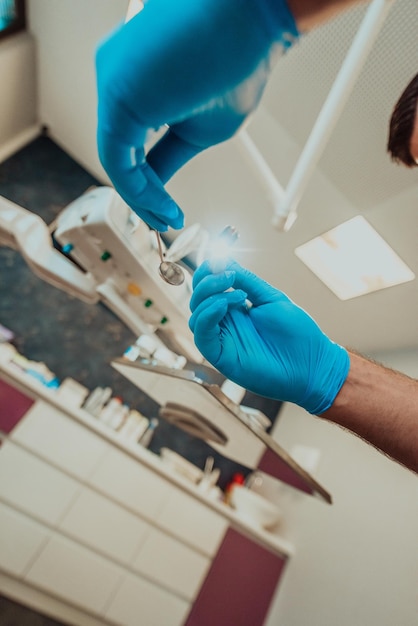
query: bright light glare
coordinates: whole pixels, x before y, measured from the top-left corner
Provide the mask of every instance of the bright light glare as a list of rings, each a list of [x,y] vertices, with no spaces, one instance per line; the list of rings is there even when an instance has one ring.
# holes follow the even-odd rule
[[[231,255],[232,248],[238,236],[237,232],[231,227],[226,227],[220,235],[209,241],[206,250],[206,257],[209,262],[213,272],[219,272],[224,271],[227,261]]]
[[[217,238],[209,245],[208,250],[208,258],[211,262],[211,260],[216,260],[223,259],[229,256],[232,246],[224,239]]]
[[[358,216],[296,248],[295,253],[341,300],[345,300],[413,280],[415,275],[393,250],[362,216]]]
[[[217,238],[208,244],[206,252],[206,257],[209,262],[212,271],[217,273],[224,271],[226,266],[227,261],[230,256],[230,252],[232,247],[224,238]]]

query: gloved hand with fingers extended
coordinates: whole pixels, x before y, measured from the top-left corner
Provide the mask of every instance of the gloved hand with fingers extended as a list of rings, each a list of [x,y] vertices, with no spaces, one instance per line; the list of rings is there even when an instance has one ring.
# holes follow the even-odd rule
[[[313,414],[321,414],[330,407],[347,377],[350,364],[347,351],[329,339],[308,314],[290,300],[286,295],[236,263],[229,261],[224,272],[212,274],[208,261],[201,265],[194,274],[193,283],[194,289],[190,304],[192,312],[189,325],[193,333],[196,345],[204,357],[226,377],[247,389],[260,395],[297,404]]]
[[[98,100],[98,148],[101,161],[116,189],[131,208],[152,227],[162,231],[183,226],[183,213],[164,189],[163,185],[185,163],[202,150],[231,137],[259,102],[277,52],[289,47],[298,36],[296,25],[285,0],[147,0],[142,11],[100,45],[96,57]],[[156,129],[168,125],[167,133],[146,156],[144,146],[150,130]]]

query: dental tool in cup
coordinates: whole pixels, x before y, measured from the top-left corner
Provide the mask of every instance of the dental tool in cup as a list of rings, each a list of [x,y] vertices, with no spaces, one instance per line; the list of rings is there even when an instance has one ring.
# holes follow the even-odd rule
[[[155,231],[157,239],[158,249],[160,258],[159,273],[162,279],[170,285],[179,286],[184,282],[185,278],[184,272],[180,266],[176,263],[165,260],[162,248],[160,233],[157,231]]]

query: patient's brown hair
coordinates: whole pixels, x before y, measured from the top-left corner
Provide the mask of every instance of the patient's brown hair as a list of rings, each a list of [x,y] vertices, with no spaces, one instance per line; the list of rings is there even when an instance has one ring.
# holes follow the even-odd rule
[[[402,93],[393,110],[390,121],[387,149],[393,161],[411,168],[418,165],[412,156],[410,150],[410,143],[414,128],[417,113],[418,97],[418,73],[409,83]]]

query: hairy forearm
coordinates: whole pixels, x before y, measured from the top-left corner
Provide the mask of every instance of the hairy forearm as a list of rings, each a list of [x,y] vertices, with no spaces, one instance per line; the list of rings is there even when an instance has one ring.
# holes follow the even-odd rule
[[[355,5],[361,4],[365,4],[367,0],[287,0],[290,9],[296,21],[298,27],[301,32],[308,31],[331,19],[343,11]]]
[[[337,424],[359,436],[390,457],[412,470],[418,473],[418,381],[398,372],[394,371],[350,351],[350,370],[346,381],[337,395],[331,408],[320,416]]]

